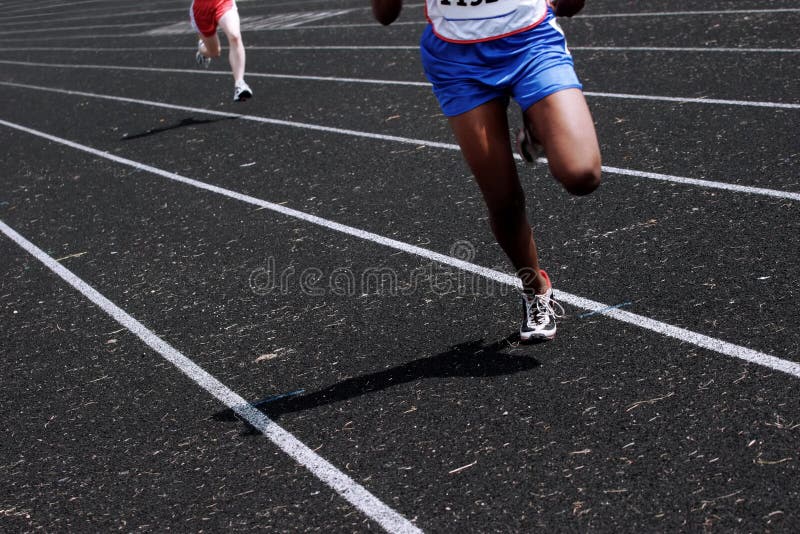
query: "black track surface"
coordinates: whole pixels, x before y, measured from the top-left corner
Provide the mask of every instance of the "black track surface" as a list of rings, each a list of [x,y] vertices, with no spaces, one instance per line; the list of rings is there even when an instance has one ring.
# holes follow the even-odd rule
[[[569,305],[554,343],[521,346],[514,338],[519,305],[512,289],[392,248],[199,189],[0,124],[0,219],[251,403],[295,390],[304,392],[261,405],[263,412],[424,532],[800,531],[800,377],[753,364]],[[408,6],[396,27],[372,24],[367,1],[239,2],[243,18],[350,8],[348,13],[288,29],[244,30],[253,100],[235,105],[226,60],[215,61],[210,72],[193,70],[192,34],[146,35],[147,31],[183,21],[187,7],[178,2],[3,2],[0,41],[0,120],[443,254],[467,251],[472,262],[508,273],[511,269],[491,235],[480,195],[457,150],[307,128],[311,125],[445,143],[454,142],[429,87],[256,76],[269,74],[425,82],[416,51],[405,49],[324,49],[328,46],[415,46],[424,25],[421,4]],[[3,234],[0,238],[0,353],[4,436],[0,461],[0,531],[369,531],[381,528]],[[595,195],[572,199],[539,166],[522,171],[541,258],[559,290],[623,308],[636,314],[793,362],[800,362],[797,274],[800,249],[800,201],[609,173]],[[642,4],[596,0],[577,18],[563,21],[586,92],[800,104],[800,16],[793,1]],[[800,109],[589,96],[606,166],[799,193]],[[630,47],[749,48],[763,51],[644,51]],[[208,114],[202,109],[294,122],[293,126]],[[190,111],[108,99],[100,95],[198,108]],[[328,285],[351,274],[352,288]],[[709,15],[661,14],[702,9]],[[653,12],[639,17],[597,15]],[[384,273],[382,285],[367,274]]]

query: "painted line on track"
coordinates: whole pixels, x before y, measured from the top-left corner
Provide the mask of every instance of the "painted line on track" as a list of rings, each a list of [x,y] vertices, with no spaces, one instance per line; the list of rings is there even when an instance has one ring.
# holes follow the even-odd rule
[[[190,178],[146,164],[115,155],[34,129],[0,119],[0,125],[23,132],[143,171],[262,208],[335,231],[481,276],[499,283],[522,288],[517,277],[410,244],[294,209],[278,204]],[[615,309],[609,305],[558,290],[560,301],[588,311],[601,312],[605,316],[724,355],[752,363],[800,378],[800,363],[794,362],[727,342],[626,311]]]
[[[796,13],[800,12],[800,8],[777,8],[773,9],[755,9],[723,10],[719,11],[711,10],[660,12],[609,13],[589,14],[581,14],[573,18],[574,20],[604,18],[626,18],[637,17],[641,18],[695,16],[731,15]],[[344,28],[381,28],[380,24],[376,22],[361,23],[312,25],[251,29],[250,32],[257,31],[317,30],[336,30]],[[109,38],[142,36],[140,34],[109,34],[105,35],[92,35],[53,37],[46,40],[68,39]],[[410,25],[417,26],[428,25],[427,21],[421,16],[420,20],[408,21],[399,21],[392,23],[393,27]],[[39,15],[22,15],[5,17],[5,20],[42,16],[59,15],[59,13],[47,13]],[[8,38],[1,41],[10,41]]]
[[[769,14],[794,13],[800,12],[800,8],[777,8],[773,9],[748,9],[715,11],[709,10],[687,11],[659,12],[600,13],[596,14],[580,14],[572,18],[576,23],[582,19],[600,19],[633,18],[637,17],[642,18],[697,16],[730,15]],[[335,24],[315,25],[309,25],[296,28],[273,28],[272,30],[308,29],[319,30],[350,28],[381,27],[375,21],[366,23]],[[390,26],[413,25],[419,26],[428,25],[427,20],[420,20],[393,22]]]
[[[168,13],[179,13],[188,15],[188,8],[189,2],[186,8],[157,9],[151,9],[125,12],[87,15],[82,16],[60,17],[61,13],[50,13],[23,15],[19,15],[11,17],[4,17],[2,23],[0,23],[0,33],[5,27],[29,24],[60,23],[66,21],[80,20],[85,21],[95,19],[119,17],[126,17]],[[258,6],[263,7],[271,8],[283,6],[289,6],[296,8],[304,2],[293,1],[284,3],[271,2],[269,6]],[[19,21],[10,23],[4,22],[11,19],[49,17],[52,16],[60,16],[56,19],[33,21]],[[349,9],[349,11],[367,10],[371,10],[371,6],[365,7],[357,7]],[[404,9],[423,6],[425,4],[414,4],[412,5],[404,5]],[[162,20],[157,23],[151,22],[150,26],[165,22]],[[248,6],[246,11],[250,12],[250,6]],[[184,19],[188,24],[188,16]],[[305,2],[308,3],[322,3],[320,2]],[[64,4],[71,6],[75,4]],[[54,31],[60,28],[53,28]],[[174,0],[169,2],[174,4]],[[240,0],[239,5],[243,3]],[[379,25],[376,21],[375,25]]]
[[[645,95],[584,91],[584,95],[593,97],[632,100],[661,101],[685,104],[718,105],[745,107],[758,107],[780,109],[800,109],[800,103],[788,103],[688,97],[678,97],[654,95]],[[138,67],[119,65],[73,64],[35,62],[8,60],[0,60],[0,64],[34,67],[85,69],[94,70],[114,70],[190,74],[230,77],[230,72],[193,69],[164,68],[156,67]],[[247,72],[247,77],[343,83],[355,83],[375,85],[392,85],[429,88],[431,84],[427,82],[340,77]]]
[[[461,150],[457,144],[440,142],[330,127],[320,125],[275,119],[251,115],[238,114],[200,108],[115,96],[8,82],[0,82],[0,86],[7,86],[101,99],[175,110],[186,111],[216,116],[241,119],[260,123],[291,127],[385,141],[450,150]],[[800,201],[800,193],[784,191],[705,180],[666,174],[635,170],[604,165],[600,168],[606,173],[642,178],[720,190]],[[536,161],[542,164],[547,164],[546,158],[540,158]],[[515,159],[520,160],[519,154],[514,154]]]
[[[58,28],[59,31],[82,31],[96,29],[119,28],[123,28],[142,27],[147,26],[152,27],[152,23],[129,23],[125,24],[109,24],[85,26],[63,26]],[[55,30],[52,28],[36,28],[34,29],[23,29],[7,31],[3,31],[3,35],[41,33],[51,33]]]
[[[721,10],[697,10],[655,12],[638,12],[598,14],[584,13],[577,15],[574,19],[589,18],[618,18],[641,17],[683,16],[700,16],[752,14],[795,13],[800,12],[800,8],[775,8],[773,9],[743,9]]]
[[[613,51],[636,52],[667,52],[690,53],[780,53],[793,54],[800,53],[800,49],[796,48],[769,48],[727,47],[679,47],[635,46],[626,47],[618,46],[570,46],[568,48],[572,51],[576,50],[585,51]]]
[[[619,46],[576,46],[570,45],[569,50],[574,51],[631,52],[699,53],[713,53],[800,54],[800,48],[695,47]],[[390,50],[397,51],[419,51],[419,45],[379,45],[373,46],[351,45],[332,45],[316,46],[294,45],[248,45],[246,50],[283,51],[353,51],[378,52]],[[196,51],[196,46],[143,46],[141,47],[70,47],[68,52],[130,52],[153,51],[183,51],[187,52]],[[3,47],[0,52],[17,51],[55,51],[64,52],[64,47],[44,47],[31,46],[27,47]]]
[[[37,24],[56,23],[66,21],[81,20],[85,21],[95,19],[138,16],[156,14],[171,13],[179,13],[188,14],[188,7],[179,9],[174,8],[168,9],[152,9],[144,11],[89,15],[61,18],[46,20],[25,20],[23,21],[17,20],[22,18],[36,18],[63,15],[63,13],[49,13],[25,15],[19,15],[12,17],[4,17],[3,22],[0,26],[0,32],[6,27],[30,24]],[[8,20],[16,20],[16,22],[7,23]]]
[[[695,16],[734,15],[767,14],[794,13],[800,12],[800,8],[778,8],[774,9],[757,9],[713,11],[709,10],[691,11],[656,12],[605,13],[593,14],[580,14],[572,18],[577,22],[583,19],[601,19],[632,18],[636,17],[645,18]],[[320,30],[350,28],[379,27],[376,22],[368,23],[335,24],[317,25],[311,25],[295,28],[274,28],[274,30],[307,29]],[[411,25],[428,25],[427,20],[416,20],[414,21],[406,21],[394,22],[390,26]]]
[[[800,11],[798,8],[776,8],[772,9],[748,9],[683,11],[606,13],[582,13],[572,18],[578,20],[585,18],[612,18],[680,16],[758,14],[787,13]],[[90,0],[90,1],[61,4],[48,6],[44,5],[10,12],[9,16],[14,19],[26,17],[53,16],[59,13],[29,14],[23,14],[35,10],[50,9],[61,6],[67,6],[71,7],[78,4],[93,3],[103,3],[100,1]],[[297,2],[288,2],[284,3],[272,3],[269,7],[289,6],[296,7]],[[405,10],[423,7],[423,3],[403,5]],[[423,19],[418,21],[405,21],[405,24],[427,24]],[[104,17],[113,15],[88,15],[85,19]],[[378,22],[369,23],[374,26],[378,26]],[[172,11],[186,11],[174,9]],[[365,6],[364,10],[371,9]],[[93,8],[96,10],[104,8]]]
[[[390,533],[417,533],[422,531],[312,450],[210,374],[89,285],[6,224],[0,219],[0,231],[32,255],[49,269],[78,291],[176,367],[188,377],[259,431],[289,456],[307,469],[368,517],[376,522]]]
[[[28,5],[20,9],[16,9],[13,7],[7,11],[7,15],[14,15],[20,13],[27,13],[33,11],[38,11],[60,7],[71,7],[79,5],[103,3],[108,3],[103,0],[81,0],[83,1],[65,2],[52,4],[42,3],[38,3],[34,6]]]
[[[37,11],[90,4],[103,4],[105,5],[94,7],[84,7],[70,12],[80,11],[85,14],[86,18],[90,18],[94,15],[89,15],[88,12],[94,12],[106,10],[117,10],[132,7],[127,5],[119,6],[109,6],[109,0],[82,0],[80,1],[73,1],[50,4],[36,4],[35,6],[27,5],[23,8],[9,11],[8,15],[12,18],[42,16],[55,16],[64,15],[63,10],[50,13],[42,13],[36,14],[31,12]],[[174,5],[174,1],[168,0],[160,4]],[[157,8],[159,2],[150,2]],[[187,12],[188,7],[182,11]],[[134,1],[133,4],[138,4]]]

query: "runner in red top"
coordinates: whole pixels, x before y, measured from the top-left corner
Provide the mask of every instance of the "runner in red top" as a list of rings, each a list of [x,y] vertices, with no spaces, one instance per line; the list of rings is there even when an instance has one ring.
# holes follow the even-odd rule
[[[234,101],[243,101],[252,97],[252,91],[244,79],[245,63],[245,51],[241,36],[239,15],[235,0],[193,0],[190,10],[190,17],[193,27],[198,33],[200,38],[196,55],[196,60],[199,65],[206,67],[210,64],[211,58],[221,56],[221,46],[217,31],[218,26],[225,33],[229,44],[229,59],[234,79]]]

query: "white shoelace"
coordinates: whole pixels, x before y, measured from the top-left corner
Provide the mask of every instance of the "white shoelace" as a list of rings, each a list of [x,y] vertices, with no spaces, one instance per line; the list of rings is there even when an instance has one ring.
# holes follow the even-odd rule
[[[561,304],[552,297],[552,289],[548,293],[542,294],[536,294],[531,300],[526,294],[524,298],[527,314],[530,321],[536,317],[535,323],[539,325],[546,324],[548,315],[558,318],[563,318],[566,313]],[[537,314],[531,312],[535,302]],[[557,306],[559,312],[555,311]]]

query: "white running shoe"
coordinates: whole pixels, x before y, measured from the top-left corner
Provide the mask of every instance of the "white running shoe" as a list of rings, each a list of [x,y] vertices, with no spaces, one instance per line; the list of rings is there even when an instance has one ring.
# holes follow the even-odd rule
[[[526,126],[517,130],[516,143],[516,148],[518,153],[524,161],[531,164],[535,162],[537,158],[543,154],[544,150],[542,145],[532,135]]]
[[[540,271],[547,282],[549,287],[546,293],[533,295],[522,291],[523,319],[520,329],[520,337],[522,341],[537,340],[541,341],[552,340],[556,334],[556,318],[565,316],[563,308],[555,299],[553,290],[546,272]],[[556,306],[561,312],[556,312]]]
[[[235,86],[233,101],[243,101],[247,100],[253,96],[253,93],[249,86],[246,82],[241,82],[241,84]]]
[[[206,68],[208,68],[211,62],[211,58],[203,55],[200,50],[203,46],[203,42],[201,39],[198,43],[198,49],[195,58],[197,65]]]

